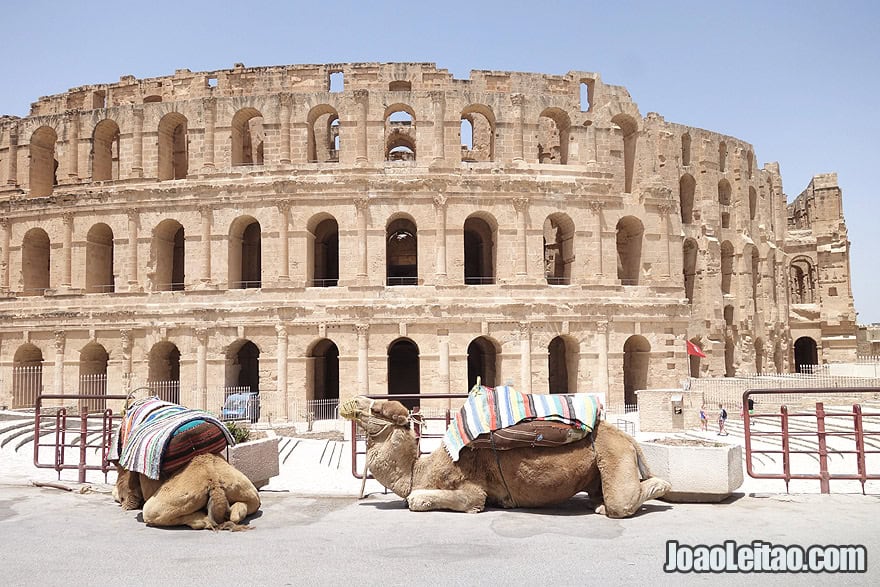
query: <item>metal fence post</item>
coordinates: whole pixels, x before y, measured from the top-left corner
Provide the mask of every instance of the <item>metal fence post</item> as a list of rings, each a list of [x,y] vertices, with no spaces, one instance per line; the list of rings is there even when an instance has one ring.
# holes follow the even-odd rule
[[[830,493],[829,480],[830,476],[828,471],[826,438],[824,405],[823,402],[816,402],[816,409],[817,430],[818,444],[818,452],[820,468],[820,487],[821,493],[826,494]]]

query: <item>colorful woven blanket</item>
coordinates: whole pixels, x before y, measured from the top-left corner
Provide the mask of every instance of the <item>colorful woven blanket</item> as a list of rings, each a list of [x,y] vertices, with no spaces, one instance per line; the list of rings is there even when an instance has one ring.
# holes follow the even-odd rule
[[[185,433],[194,428],[193,423],[197,422],[210,424],[221,431],[225,440],[224,445],[234,445],[235,441],[225,426],[214,416],[204,411],[191,409],[175,404],[163,401],[155,397],[149,397],[136,402],[129,407],[111,446],[108,460],[117,461],[124,469],[141,473],[153,479],[158,479],[163,470],[163,461],[167,456],[168,446],[177,433]],[[208,442],[206,438],[201,447],[217,453],[218,445],[215,438]],[[175,455],[175,465],[180,457]]]
[[[599,397],[591,394],[545,395],[527,395],[516,392],[512,387],[504,386],[493,388],[478,386],[471,391],[465,404],[454,417],[443,438],[443,443],[453,462],[458,460],[461,449],[482,434],[508,427],[524,421],[535,420],[550,420],[564,423],[590,431],[595,427],[601,408]]]

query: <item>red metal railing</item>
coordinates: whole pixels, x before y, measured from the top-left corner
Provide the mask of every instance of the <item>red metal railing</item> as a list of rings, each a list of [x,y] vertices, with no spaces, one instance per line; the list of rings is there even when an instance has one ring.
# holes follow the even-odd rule
[[[853,404],[851,412],[838,410],[827,411],[823,401],[815,403],[815,411],[790,411],[787,405],[781,405],[778,413],[751,414],[749,409],[743,409],[743,418],[747,471],[750,476],[757,479],[780,479],[785,481],[788,493],[790,480],[819,480],[821,493],[830,493],[830,480],[858,480],[865,494],[865,481],[880,479],[880,470],[869,472],[866,465],[866,454],[880,454],[880,449],[866,448],[866,438],[880,437],[880,425],[873,430],[866,430],[864,418],[880,418],[880,411],[865,412],[859,403]],[[770,396],[782,394],[808,394],[824,396],[866,394],[880,392],[880,388],[858,388],[792,389],[772,389],[748,390],[743,393],[743,406],[749,406],[753,396]],[[754,470],[752,457],[757,454],[782,456],[782,473],[759,473]],[[849,473],[830,473],[828,465],[828,455],[855,455],[856,471]],[[814,455],[818,462],[818,472],[792,471],[791,456],[798,455]],[[828,418],[852,420],[852,428],[843,430],[828,430],[825,423]],[[779,439],[781,449],[756,449],[752,443],[752,439]],[[851,440],[854,444],[853,450],[844,450],[839,447],[829,448],[828,441],[830,437]],[[792,439],[811,441],[814,437],[816,442],[816,448],[803,448],[804,442],[799,442],[800,448],[792,448]],[[778,421],[778,430],[754,430],[759,423]],[[808,426],[815,420],[815,430],[804,430],[803,426]],[[796,429],[792,429],[792,422],[798,422]],[[868,445],[879,445],[875,442]]]
[[[90,470],[101,471],[107,482],[107,474],[111,468],[107,460],[115,423],[121,417],[108,408],[96,413],[88,413],[88,402],[98,400],[126,400],[126,395],[60,394],[40,394],[35,401],[34,430],[34,466],[40,468],[51,468],[56,470],[60,480],[61,470],[78,469],[78,483],[86,483],[86,472]],[[47,413],[43,412],[42,400],[76,400],[79,405],[78,415],[70,415],[66,407],[53,408]],[[101,458],[98,464],[88,462],[88,449],[100,450]],[[51,463],[41,461],[41,448],[52,448],[53,458]],[[78,462],[67,462],[67,449],[78,449]],[[100,433],[100,445],[89,444],[89,437]],[[53,437],[53,443],[42,442],[43,435]],[[94,424],[100,418],[100,427]]]

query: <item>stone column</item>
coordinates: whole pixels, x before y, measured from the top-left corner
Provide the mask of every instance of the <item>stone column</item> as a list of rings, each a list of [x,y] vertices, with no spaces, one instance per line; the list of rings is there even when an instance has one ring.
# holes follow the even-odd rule
[[[515,196],[512,201],[516,211],[518,220],[517,225],[517,252],[516,256],[517,266],[517,277],[525,277],[528,271],[527,262],[528,258],[527,239],[527,212],[529,203],[529,199],[525,197]]]
[[[137,105],[133,109],[133,116],[132,155],[131,178],[142,178],[144,175],[143,162],[143,133],[144,115],[143,108]]]
[[[138,239],[139,213],[137,209],[127,209],[129,241],[128,248],[128,289],[133,292],[138,290]]]
[[[358,351],[358,370],[357,374],[358,394],[364,395],[369,394],[369,365],[368,338],[369,324],[356,324]]]
[[[9,264],[10,258],[10,222],[8,218],[4,217],[0,219],[0,247],[2,247],[2,251],[0,251],[0,291],[9,292],[10,280]]]
[[[596,333],[597,331],[598,360],[599,364],[597,370],[597,374],[596,383],[599,391],[606,394],[606,405],[612,400],[608,395],[610,392],[609,388],[608,365],[608,321],[601,321],[597,323]]]
[[[449,335],[448,330],[440,330],[438,333],[438,345],[439,363],[438,368],[439,386],[438,393],[450,393],[450,366],[449,343]]]
[[[54,374],[53,389],[54,394],[64,394],[64,356],[66,336],[64,330],[56,330],[54,333],[54,344],[55,354],[53,370]],[[75,393],[79,392],[77,386]]]
[[[280,247],[280,262],[279,281],[289,281],[290,277],[289,262],[289,234],[290,212],[291,202],[288,200],[281,200],[276,205],[281,215],[279,231]]]
[[[17,186],[17,163],[18,129],[17,124],[9,127],[9,148],[7,166],[7,185]]]
[[[277,338],[277,350],[276,361],[278,397],[282,402],[280,417],[287,421],[289,416],[288,363],[288,348],[289,340],[286,326],[282,324],[276,324],[275,327]]]
[[[524,124],[525,96],[520,93],[515,93],[511,95],[511,101],[515,108],[515,124],[513,138],[514,153],[513,154],[513,160],[520,162],[524,160]]]
[[[79,131],[80,120],[78,110],[73,110],[66,113],[69,119],[68,134],[68,177],[70,181],[74,181],[78,180],[78,153]]]
[[[603,252],[602,241],[603,219],[602,210],[605,203],[595,200],[590,202],[590,208],[596,220],[594,225],[595,227],[594,231],[595,235],[594,242],[597,258],[597,277],[602,277],[604,272],[603,265]]]
[[[62,278],[61,277],[61,288],[71,288],[72,258],[72,237],[74,216],[72,212],[65,212],[62,215],[64,225],[63,238]]]
[[[204,160],[203,165],[211,171],[215,166],[215,130],[216,108],[217,99],[214,97],[208,97],[203,99],[202,103],[204,114],[205,123],[204,136],[204,152],[203,156]]]
[[[201,216],[201,239],[202,243],[201,260],[201,283],[206,284],[210,283],[212,279],[211,244],[212,212],[212,207],[205,205],[200,205],[199,209]]]
[[[441,163],[445,158],[445,92],[436,91],[431,93],[434,117],[434,163]]]
[[[668,277],[672,276],[672,258],[670,232],[671,230],[669,216],[673,206],[669,202],[664,202],[659,205],[659,209],[661,217],[661,225],[662,239],[665,243],[666,255],[666,271],[665,276]]]
[[[369,94],[367,90],[354,90],[354,99],[359,106],[357,123],[358,129],[356,144],[357,153],[356,158],[356,163],[363,164],[367,163],[368,159],[368,122]]]
[[[528,394],[532,394],[532,388],[531,375],[532,371],[531,366],[531,355],[530,324],[524,321],[519,323],[519,332],[521,356],[521,393]]]
[[[446,223],[447,198],[444,193],[440,192],[433,197],[433,202],[435,209],[435,215],[437,227],[436,235],[436,265],[435,276],[438,283],[446,281],[447,275]]]
[[[279,95],[281,123],[280,128],[280,164],[291,164],[291,128],[290,124],[291,114],[291,108],[293,101],[292,94],[284,92]]]
[[[196,395],[199,399],[199,409],[207,409],[207,360],[208,330],[205,328],[197,328],[194,332],[197,342],[196,355],[197,353],[196,384],[197,390]]]
[[[366,284],[368,277],[368,258],[367,235],[367,218],[369,203],[367,195],[357,196],[354,201],[357,211],[358,243],[358,271],[357,275],[359,283]]]

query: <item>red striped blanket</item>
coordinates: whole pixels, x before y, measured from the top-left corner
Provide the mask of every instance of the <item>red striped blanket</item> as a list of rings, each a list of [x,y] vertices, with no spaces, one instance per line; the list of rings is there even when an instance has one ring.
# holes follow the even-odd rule
[[[519,393],[509,386],[501,386],[493,389],[484,386],[474,387],[463,406],[453,419],[443,438],[443,444],[453,461],[457,461],[462,448],[481,435],[511,426],[523,421],[540,420],[548,420],[565,423],[583,430],[591,431],[595,426],[600,414],[601,404],[598,396],[593,394],[528,395]]]

